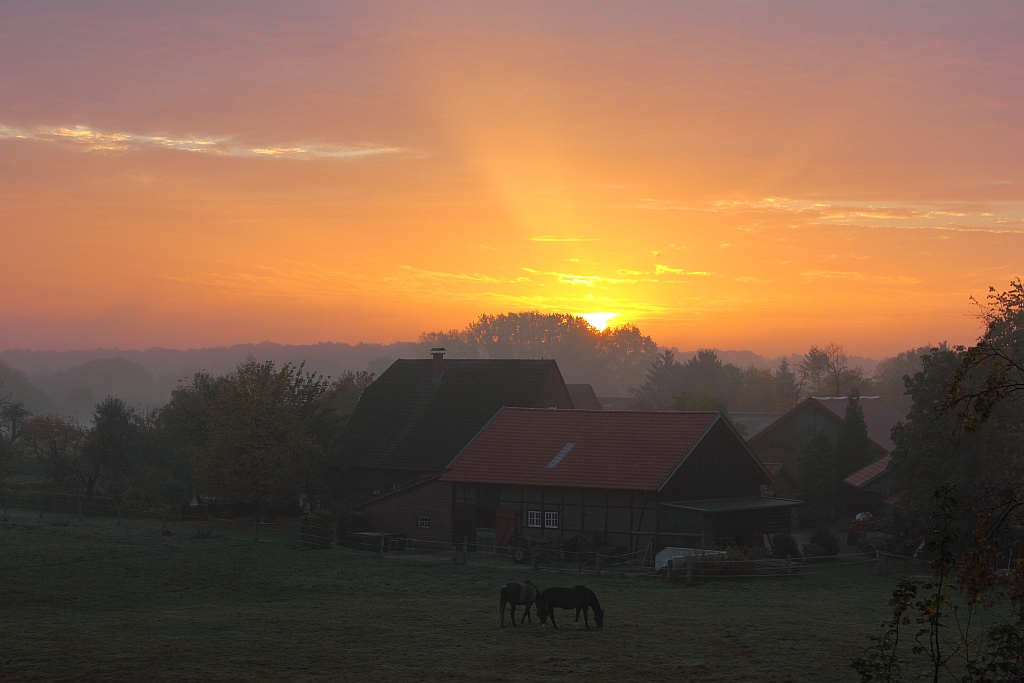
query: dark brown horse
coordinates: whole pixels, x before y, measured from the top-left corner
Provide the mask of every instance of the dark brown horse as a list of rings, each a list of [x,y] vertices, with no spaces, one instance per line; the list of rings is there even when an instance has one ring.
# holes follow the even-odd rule
[[[537,602],[540,595],[539,588],[529,580],[522,583],[510,582],[501,587],[500,598],[499,623],[503,629],[504,623],[505,606],[511,604],[511,613],[512,625],[516,626],[515,610],[517,605],[525,605],[525,610],[520,622],[529,618],[531,624],[530,608]]]
[[[583,614],[586,627],[589,631],[589,624],[588,613],[591,608],[594,612],[595,623],[598,628],[603,628],[603,622],[604,610],[602,609],[595,593],[585,586],[578,585],[572,588],[553,587],[543,591],[537,603],[538,616],[543,626],[546,626],[547,617],[551,618],[552,625],[557,629],[554,610],[557,608],[562,609],[576,609],[576,617],[577,629],[581,611]]]

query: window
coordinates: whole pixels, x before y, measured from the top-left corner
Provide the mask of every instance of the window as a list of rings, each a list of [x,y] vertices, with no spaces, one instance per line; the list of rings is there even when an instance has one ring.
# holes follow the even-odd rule
[[[430,516],[419,516],[417,519],[417,526],[420,528],[430,528]]]
[[[545,528],[554,529],[558,529],[558,512],[549,512],[544,512],[544,524]]]
[[[536,510],[529,510],[528,513],[528,527],[533,528],[541,528],[541,518],[542,520],[541,512]]]

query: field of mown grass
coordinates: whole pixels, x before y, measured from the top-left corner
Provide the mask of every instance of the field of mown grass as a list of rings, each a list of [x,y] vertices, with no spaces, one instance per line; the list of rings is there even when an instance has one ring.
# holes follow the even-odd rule
[[[0,525],[0,681],[300,681],[304,680],[587,681],[669,680],[702,681],[856,681],[846,662],[863,648],[865,633],[877,630],[892,580],[875,577],[869,568],[846,568],[790,581],[724,582],[688,587],[663,580],[621,576],[583,577],[607,610],[603,631],[572,630],[572,613],[560,612],[562,631],[532,627],[499,630],[496,626],[498,587],[508,579],[532,579],[541,586],[578,584],[580,577],[533,571],[519,566],[485,567],[385,559],[343,550],[302,550],[281,533],[268,542],[254,543],[248,533],[220,530],[210,539],[192,539],[187,527],[173,526],[174,536],[161,537],[159,524],[147,521],[118,526],[111,520],[48,517],[14,511]]]

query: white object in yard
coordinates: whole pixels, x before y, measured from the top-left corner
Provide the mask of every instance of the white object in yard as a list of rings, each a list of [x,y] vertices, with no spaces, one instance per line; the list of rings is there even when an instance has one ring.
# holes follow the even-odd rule
[[[190,506],[199,506],[199,503],[196,496],[193,496],[193,498],[191,502],[190,501]]]
[[[666,547],[655,556],[655,569],[659,570],[666,567],[670,559],[692,557],[699,559],[706,559],[721,560],[727,558],[727,553],[723,551],[716,551],[691,548],[677,547]]]
[[[870,521],[873,517],[872,513],[868,512],[864,512],[856,514],[855,521],[859,522]]]

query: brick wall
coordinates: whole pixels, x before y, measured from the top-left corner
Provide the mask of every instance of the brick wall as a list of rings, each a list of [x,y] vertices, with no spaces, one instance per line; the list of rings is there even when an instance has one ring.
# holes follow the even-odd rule
[[[450,545],[452,537],[452,485],[446,482],[433,481],[390,496],[362,508],[370,515],[371,531],[403,533],[410,539],[434,541]],[[418,519],[425,516],[430,518],[430,528],[418,527]]]

